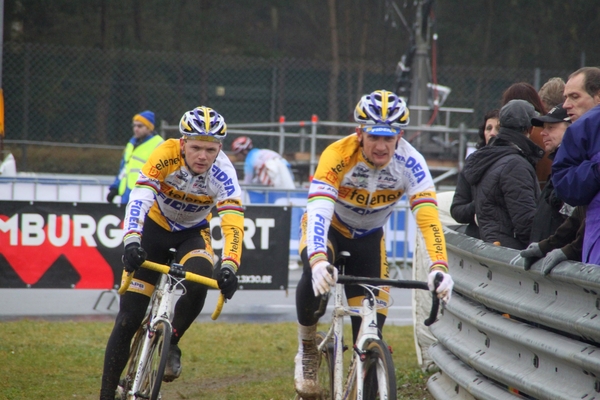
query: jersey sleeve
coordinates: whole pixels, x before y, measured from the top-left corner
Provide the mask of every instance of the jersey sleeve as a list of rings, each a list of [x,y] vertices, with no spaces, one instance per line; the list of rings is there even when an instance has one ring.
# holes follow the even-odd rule
[[[241,191],[235,170],[229,159],[224,159],[223,163],[220,165],[221,169],[216,178],[223,183],[218,195],[216,207],[221,220],[221,228],[224,239],[224,243],[222,255],[222,264],[230,264],[236,272],[240,266],[244,231],[244,212],[241,199]]]
[[[136,242],[140,244],[144,221],[160,190],[160,185],[164,180],[167,173],[166,169],[158,169],[154,166],[160,161],[161,153],[160,146],[152,152],[147,162],[143,166],[135,185],[131,192],[129,201],[126,208],[126,213],[124,223],[124,236],[123,240],[125,245]]]
[[[307,222],[306,235],[308,256],[311,266],[317,262],[323,260],[327,261],[327,236],[333,215],[335,203],[338,197],[338,192],[341,181],[344,175],[344,166],[348,164],[348,160],[346,160],[335,150],[329,146],[322,154],[309,189],[307,207]]]
[[[430,259],[430,270],[437,268],[448,272],[448,262],[445,239],[442,226],[439,217],[435,190],[431,189],[415,194],[409,198],[411,210],[416,220],[416,222],[424,238],[427,252]]]

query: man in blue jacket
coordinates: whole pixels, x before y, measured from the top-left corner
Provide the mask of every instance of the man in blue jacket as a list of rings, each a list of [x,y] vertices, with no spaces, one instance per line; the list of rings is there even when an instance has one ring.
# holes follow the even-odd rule
[[[588,205],[582,255],[582,263],[600,264],[600,246],[595,246],[600,237],[600,68],[586,67],[574,72],[569,78],[564,90],[565,102],[563,106],[567,111],[573,123],[566,131],[552,166],[552,180],[558,197],[572,206],[581,206]]]
[[[113,183],[109,188],[109,192],[107,196],[107,202],[112,203],[114,198],[118,195],[120,196],[120,203],[127,204],[129,200],[129,195],[137,180],[141,169],[154,149],[164,142],[163,138],[154,132],[155,116],[152,111],[147,110],[135,115],[132,122],[133,136],[127,144],[124,150],[118,175]]]

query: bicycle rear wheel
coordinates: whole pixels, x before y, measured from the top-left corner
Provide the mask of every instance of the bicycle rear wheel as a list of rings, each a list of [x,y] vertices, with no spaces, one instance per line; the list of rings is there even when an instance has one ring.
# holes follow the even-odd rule
[[[364,363],[364,367],[365,375],[363,391],[364,394],[363,399],[368,400],[376,400],[378,399],[397,400],[397,392],[394,363],[389,348],[383,340],[373,340],[367,344],[366,353],[367,357]]]
[[[150,347],[147,358],[143,364],[140,378],[141,382],[139,393],[135,394],[140,398],[154,400],[159,399],[160,389],[167,361],[172,331],[171,325],[165,321],[159,321],[154,325],[154,329],[148,334],[152,335]]]
[[[323,348],[320,355],[318,372],[317,374],[319,385],[322,389],[321,400],[332,400],[334,394],[333,390],[334,358],[334,351],[333,344],[330,339]],[[317,332],[316,337],[316,342],[318,346],[325,340],[326,334],[323,332]]]

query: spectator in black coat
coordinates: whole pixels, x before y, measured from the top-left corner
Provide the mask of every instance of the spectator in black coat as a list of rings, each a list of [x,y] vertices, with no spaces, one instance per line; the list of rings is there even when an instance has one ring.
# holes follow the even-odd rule
[[[524,249],[529,242],[531,226],[540,192],[539,185],[534,166],[545,152],[528,138],[532,128],[531,119],[538,116],[532,105],[525,100],[511,100],[501,109],[499,114],[500,126],[499,134],[486,146],[472,154],[466,161],[464,171],[465,180],[475,188],[475,212],[481,239],[488,242],[498,243],[502,246],[517,249]]]
[[[568,206],[565,207],[563,201],[558,198],[555,192],[554,187],[549,176],[543,189],[538,204],[533,223],[530,240],[532,242],[538,242],[547,238],[551,235],[555,233],[558,228],[566,219],[569,213],[561,212],[564,207],[570,210],[572,208]],[[552,108],[545,116],[535,117],[531,121],[533,126],[539,126],[543,127],[541,135],[545,150],[551,160],[553,159],[560,145],[564,134],[570,123],[570,118],[561,104]]]
[[[458,174],[455,192],[450,210],[451,215],[455,221],[464,224],[468,224],[463,228],[459,228],[458,231],[462,232],[472,237],[479,238],[479,230],[475,222],[474,188],[466,181],[463,171]],[[487,145],[490,140],[498,134],[499,128],[499,110],[495,109],[486,113],[483,120],[483,124],[479,126],[478,134],[479,138],[476,148],[479,149]]]

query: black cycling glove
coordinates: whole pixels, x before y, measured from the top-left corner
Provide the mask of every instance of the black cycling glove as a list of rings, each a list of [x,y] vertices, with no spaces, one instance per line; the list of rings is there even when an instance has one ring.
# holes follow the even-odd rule
[[[112,203],[114,198],[115,197],[116,197],[118,193],[118,189],[116,188],[111,188],[106,198],[107,202]]]
[[[125,248],[123,257],[122,258],[125,270],[130,273],[138,270],[145,260],[146,260],[147,254],[144,250],[139,243],[129,243]]]
[[[233,267],[227,264],[222,264],[220,270],[218,271],[216,279],[218,283],[219,288],[225,297],[225,298],[230,299],[232,298],[238,287],[238,279],[236,275]]]

